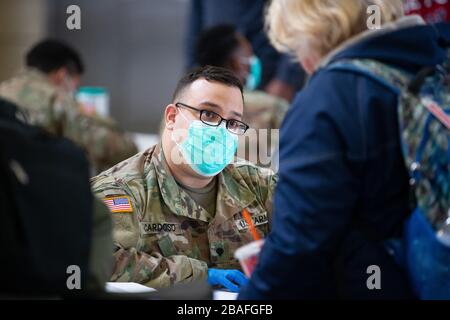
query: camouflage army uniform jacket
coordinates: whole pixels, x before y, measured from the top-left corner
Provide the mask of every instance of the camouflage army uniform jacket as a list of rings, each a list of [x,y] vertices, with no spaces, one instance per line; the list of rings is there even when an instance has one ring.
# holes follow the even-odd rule
[[[262,91],[244,91],[244,98],[245,104],[244,111],[243,122],[247,123],[250,127],[245,136],[239,136],[238,156],[263,167],[270,167],[275,170],[277,163],[273,163],[273,155],[277,152],[279,144],[279,134],[270,131],[274,129],[279,129],[287,111],[289,106],[288,102],[281,98],[270,95]],[[267,137],[264,133],[265,130]]]
[[[274,96],[258,90],[254,91],[245,90],[244,93],[244,98],[245,104],[243,121],[249,125],[252,129],[279,129],[289,108],[289,103],[285,100],[279,97]]]
[[[26,116],[25,120],[31,124],[41,126],[51,133],[68,138],[85,150],[95,173],[100,172],[137,153],[137,149],[132,140],[123,133],[112,119],[86,115],[81,112],[74,98],[53,85],[48,81],[43,73],[33,69],[27,69],[15,77],[0,84],[0,97],[16,104]]]
[[[237,163],[229,165],[218,176],[218,186],[216,206],[216,214],[212,215],[199,205],[183,190],[178,185],[169,170],[159,144],[144,152],[140,153],[93,178],[92,185],[94,193],[104,201],[117,200],[123,207],[116,206],[111,210],[114,224],[114,240],[118,250],[115,252],[116,266],[111,281],[131,281],[141,283],[151,287],[166,287],[175,283],[206,279],[208,267],[229,269],[240,268],[233,255],[237,248],[252,241],[252,237],[242,216],[242,211],[245,207],[252,216],[256,227],[261,236],[265,236],[269,231],[272,208],[272,197],[277,177],[270,170],[259,168],[247,162]]]

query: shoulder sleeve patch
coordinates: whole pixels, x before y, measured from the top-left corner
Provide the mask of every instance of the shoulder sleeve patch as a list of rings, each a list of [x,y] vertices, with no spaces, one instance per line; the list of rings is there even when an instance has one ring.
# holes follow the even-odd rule
[[[129,196],[114,196],[112,197],[107,197],[102,199],[105,204],[112,213],[132,213],[133,209],[130,198]]]

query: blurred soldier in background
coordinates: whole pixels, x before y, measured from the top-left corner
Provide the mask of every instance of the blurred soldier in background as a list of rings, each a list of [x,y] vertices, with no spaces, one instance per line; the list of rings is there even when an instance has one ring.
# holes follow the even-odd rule
[[[177,283],[208,279],[209,284],[222,286],[236,292],[247,281],[233,255],[235,250],[254,240],[242,215],[244,208],[251,215],[260,237],[268,234],[272,209],[272,198],[277,176],[269,169],[262,169],[244,161],[233,161],[237,146],[237,136],[244,134],[249,127],[241,121],[243,110],[242,84],[228,69],[213,67],[206,67],[192,72],[181,78],[174,94],[172,103],[167,106],[165,112],[165,126],[161,143],[121,163],[92,179],[93,192],[109,206],[114,224],[114,238],[117,250],[114,255],[116,260],[112,281],[137,282],[153,287],[164,287]]]
[[[271,151],[278,147],[278,140],[273,142],[270,138],[270,130],[267,131],[268,135],[263,137],[267,146],[266,151],[269,161],[264,162],[259,156],[260,148],[259,142],[263,141],[255,138],[261,133],[257,129],[279,129],[289,106],[287,101],[283,99],[260,90],[256,90],[261,80],[262,71],[260,59],[255,56],[250,42],[245,37],[238,33],[234,26],[225,24],[213,27],[204,31],[197,40],[195,54],[196,63],[200,66],[212,65],[229,69],[236,75],[243,84],[246,84],[244,94],[244,114],[243,121],[257,131],[249,132],[249,140],[241,139],[242,144],[239,146],[244,148],[244,142],[247,141],[245,152],[245,159],[262,166],[269,166]],[[241,155],[239,151],[237,155]]]
[[[256,55],[261,59],[262,71],[262,77],[258,89],[264,90],[270,94],[284,98],[290,102],[293,98],[296,92],[302,88],[305,76],[298,63],[293,63],[291,57],[286,54],[281,54],[275,50],[269,41],[264,31],[264,9],[268,1],[266,0],[229,0],[225,1],[221,0],[191,0],[190,5],[188,23],[186,30],[186,49],[187,67],[191,67],[195,66],[194,56],[195,49],[194,45],[196,40],[201,32],[212,27],[222,24],[232,24],[251,44]]]
[[[26,55],[26,69],[15,77],[0,84],[0,96],[18,105],[25,114],[29,123],[41,126],[51,133],[68,138],[84,149],[91,164],[94,172],[99,172],[137,153],[137,148],[130,138],[123,133],[112,119],[98,117],[94,115],[85,115],[73,97],[80,82],[80,77],[84,70],[80,56],[74,49],[63,43],[55,40],[45,40],[34,46]]]

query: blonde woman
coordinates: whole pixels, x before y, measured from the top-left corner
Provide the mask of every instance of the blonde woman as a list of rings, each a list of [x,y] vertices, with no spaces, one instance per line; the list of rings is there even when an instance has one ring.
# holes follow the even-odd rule
[[[401,235],[402,224],[410,211],[408,203],[408,177],[401,154],[397,120],[397,94],[369,76],[350,71],[334,69],[329,66],[344,59],[372,59],[414,74],[424,67],[436,65],[446,59],[445,43],[449,41],[450,29],[448,25],[427,26],[419,16],[403,17],[402,0],[273,0],[268,7],[266,21],[269,38],[278,50],[291,53],[311,76],[308,85],[295,99],[281,130],[280,151],[280,179],[275,193],[273,231],[267,238],[257,267],[248,286],[241,291],[240,299],[308,298],[407,299],[413,297],[405,274],[382,245],[383,240]]]

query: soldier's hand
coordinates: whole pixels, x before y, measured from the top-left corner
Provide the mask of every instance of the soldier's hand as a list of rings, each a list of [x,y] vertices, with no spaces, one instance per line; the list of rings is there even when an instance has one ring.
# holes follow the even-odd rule
[[[241,271],[237,270],[230,270],[212,269],[208,269],[208,283],[211,285],[219,285],[226,288],[232,292],[239,292],[240,288],[248,283],[248,279]]]

